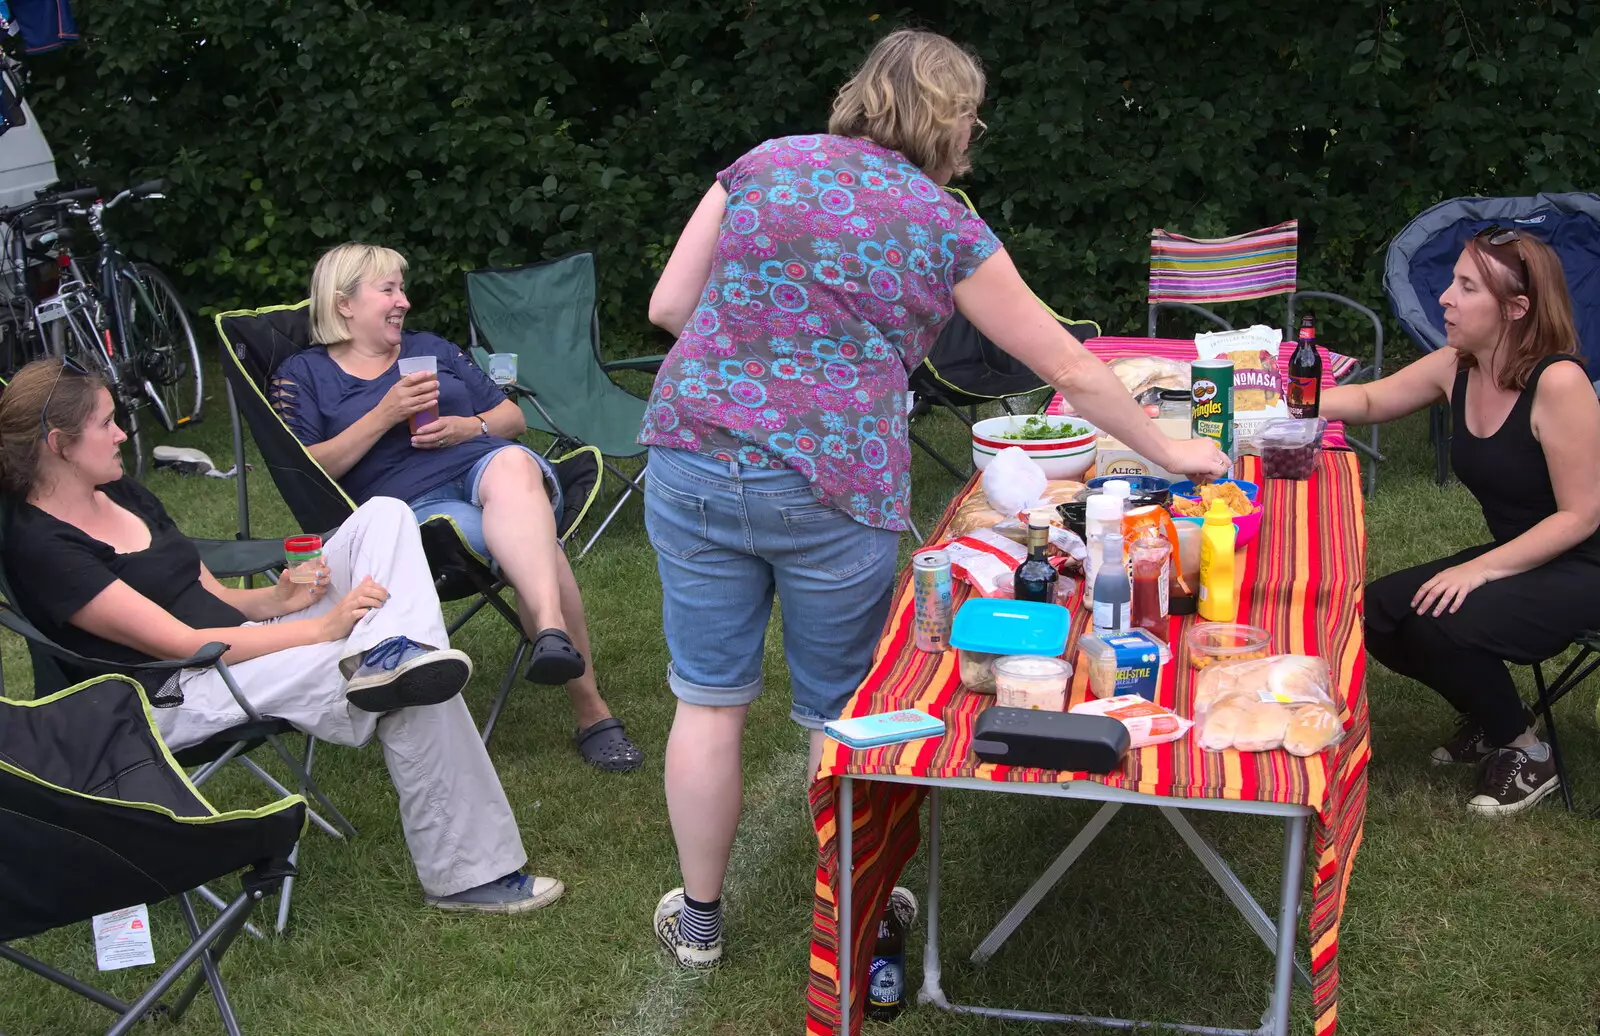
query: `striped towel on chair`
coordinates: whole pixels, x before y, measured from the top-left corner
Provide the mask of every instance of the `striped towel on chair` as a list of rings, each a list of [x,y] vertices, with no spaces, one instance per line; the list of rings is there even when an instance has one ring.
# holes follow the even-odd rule
[[[1298,221],[1291,220],[1278,225],[1235,236],[1215,239],[1195,239],[1157,228],[1151,232],[1151,256],[1148,300],[1151,305],[1165,302],[1220,303],[1267,297],[1295,291],[1296,285]]]

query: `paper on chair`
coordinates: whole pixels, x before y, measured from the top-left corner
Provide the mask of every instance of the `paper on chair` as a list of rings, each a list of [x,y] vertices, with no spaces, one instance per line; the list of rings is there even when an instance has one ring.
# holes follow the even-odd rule
[[[93,917],[92,924],[98,969],[102,972],[155,963],[147,905],[140,904]]]

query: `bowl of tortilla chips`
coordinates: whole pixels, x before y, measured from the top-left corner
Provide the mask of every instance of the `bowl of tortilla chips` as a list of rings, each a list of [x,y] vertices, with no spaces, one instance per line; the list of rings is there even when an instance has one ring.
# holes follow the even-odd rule
[[[1220,498],[1233,513],[1236,530],[1236,549],[1244,546],[1254,539],[1259,532],[1262,514],[1258,501],[1260,489],[1256,483],[1225,478],[1197,488],[1191,480],[1172,483],[1172,513],[1175,519],[1201,520],[1213,501]]]

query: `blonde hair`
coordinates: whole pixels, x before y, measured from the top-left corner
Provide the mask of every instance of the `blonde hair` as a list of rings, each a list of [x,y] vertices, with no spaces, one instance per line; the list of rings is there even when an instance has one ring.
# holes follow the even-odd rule
[[[985,92],[986,80],[980,64],[971,53],[944,36],[920,30],[902,29],[889,34],[877,44],[853,77],[841,87],[832,108],[828,129],[831,134],[866,138],[903,154],[928,174],[960,175],[970,170],[970,160],[958,144],[963,119],[975,117]]]
[[[339,301],[351,298],[361,283],[408,271],[408,262],[398,251],[382,246],[351,242],[336,246],[320,257],[313,271],[310,283],[310,338],[313,344],[331,345],[347,341],[350,337],[346,321],[337,308]]]

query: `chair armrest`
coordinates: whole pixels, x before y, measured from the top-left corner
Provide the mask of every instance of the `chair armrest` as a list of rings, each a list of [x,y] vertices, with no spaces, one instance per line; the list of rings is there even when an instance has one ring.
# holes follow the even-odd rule
[[[56,644],[8,605],[0,603],[0,626],[20,635],[54,657],[80,668],[108,673],[126,673],[130,671],[167,671],[194,668],[210,668],[215,666],[232,645],[216,642],[205,644],[194,656],[179,660],[161,660],[144,663],[116,662],[84,656]]]
[[[658,373],[666,357],[666,353],[646,356],[632,357],[604,362],[600,365],[605,372],[624,370],[640,371],[652,374]]]

